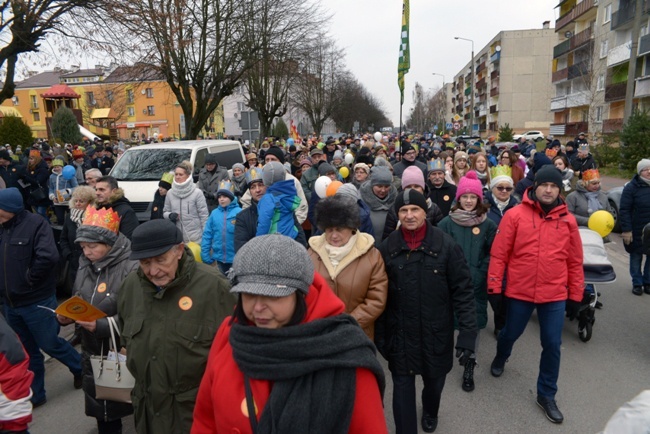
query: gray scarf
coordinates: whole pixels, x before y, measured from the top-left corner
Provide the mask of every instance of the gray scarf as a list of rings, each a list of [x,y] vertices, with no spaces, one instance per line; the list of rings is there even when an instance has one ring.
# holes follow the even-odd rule
[[[257,430],[257,434],[294,433],[330,434],[348,433],[354,405],[357,368],[367,368],[375,374],[382,394],[385,384],[383,370],[375,355],[375,347],[350,315],[343,314],[332,317],[320,319],[297,325],[274,329],[267,329],[233,323],[229,338],[235,361],[244,374],[252,379],[267,380],[274,383],[266,405],[262,411]]]
[[[603,208],[599,200],[598,199],[599,193],[598,191],[594,192],[587,192],[589,191],[585,192],[585,196],[587,197],[588,203],[588,211],[589,215]]]
[[[178,197],[182,199],[188,197],[194,191],[195,187],[191,176],[184,182],[180,184],[173,180],[172,192]]]
[[[390,190],[387,196],[383,200],[376,196],[372,190],[372,186],[370,181],[365,181],[361,186],[360,190],[360,194],[362,199],[368,206],[372,211],[388,211],[394,204],[395,200],[397,196],[397,191],[395,187],[391,186]]]

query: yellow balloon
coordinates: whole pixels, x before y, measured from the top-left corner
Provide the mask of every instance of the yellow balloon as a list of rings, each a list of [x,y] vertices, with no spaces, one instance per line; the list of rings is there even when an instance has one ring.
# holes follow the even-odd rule
[[[191,251],[193,255],[196,262],[202,262],[201,255],[201,248],[199,244],[195,242],[190,242],[186,244],[187,246]]]
[[[615,223],[614,219],[611,213],[604,210],[600,210],[593,213],[590,217],[588,221],[588,228],[598,233],[601,237],[605,237],[611,233],[614,227]]]
[[[349,176],[349,169],[346,167],[341,167],[339,170],[339,175],[340,173],[341,177],[345,179],[346,178]]]

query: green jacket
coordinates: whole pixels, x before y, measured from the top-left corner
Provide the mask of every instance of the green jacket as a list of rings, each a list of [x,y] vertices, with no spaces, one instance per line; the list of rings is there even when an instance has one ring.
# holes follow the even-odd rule
[[[482,329],[486,327],[488,317],[487,310],[487,275],[490,257],[490,250],[496,233],[497,225],[487,217],[482,223],[469,227],[463,227],[456,223],[448,216],[438,223],[438,227],[453,237],[456,242],[462,249],[470,270],[474,291],[474,295],[476,303],[476,315],[478,328]]]
[[[146,277],[140,268],[125,279],[120,290],[118,301],[119,320],[123,341],[127,351],[127,367],[136,380],[132,395],[136,428],[138,434],[189,433],[196,396],[207,362],[209,351],[217,330],[225,318],[232,314],[237,299],[229,292],[230,284],[217,269],[195,261],[187,247],[180,261],[175,280],[157,292],[155,287]]]

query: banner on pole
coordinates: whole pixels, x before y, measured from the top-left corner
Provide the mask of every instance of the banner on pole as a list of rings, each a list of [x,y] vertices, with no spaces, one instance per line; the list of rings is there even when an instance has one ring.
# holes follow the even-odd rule
[[[409,72],[410,66],[409,30],[409,13],[410,9],[409,4],[409,0],[403,0],[402,22],[401,35],[401,39],[398,64],[398,84],[400,91],[400,105],[402,105],[404,101],[404,75]]]

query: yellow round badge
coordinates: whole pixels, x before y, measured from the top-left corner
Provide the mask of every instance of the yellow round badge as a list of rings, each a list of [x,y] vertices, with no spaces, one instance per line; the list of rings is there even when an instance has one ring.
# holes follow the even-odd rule
[[[443,195],[443,200],[445,201],[449,201],[450,199],[451,198],[447,195],[445,195],[444,197]]]
[[[103,282],[99,284],[97,288],[97,292],[102,293],[106,292],[107,286],[105,282]]]
[[[475,236],[476,235],[480,234],[480,228],[476,227],[475,226],[472,230],[472,232]]]
[[[191,308],[193,303],[190,297],[186,296],[184,296],[180,298],[179,302],[179,306],[182,310],[186,311],[190,309]]]
[[[158,209],[158,207],[154,207],[153,210],[155,213]]]

